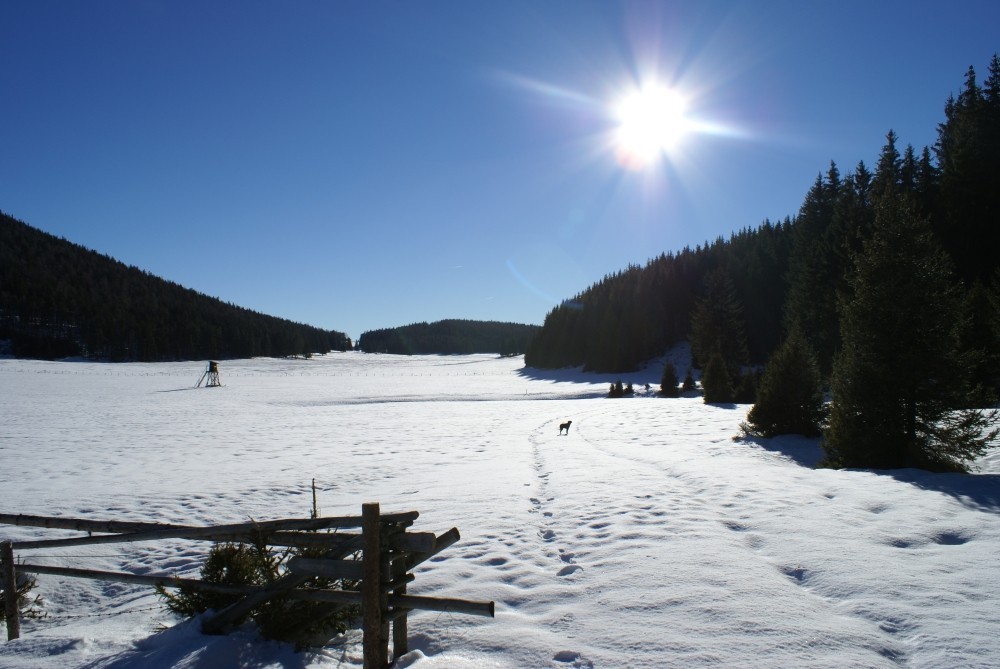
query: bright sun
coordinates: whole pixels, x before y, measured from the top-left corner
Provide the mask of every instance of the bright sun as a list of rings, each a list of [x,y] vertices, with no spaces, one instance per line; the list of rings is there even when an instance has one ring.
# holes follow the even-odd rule
[[[689,122],[685,116],[686,106],[684,98],[675,91],[661,86],[649,86],[631,94],[621,102],[616,111],[619,122],[616,138],[616,149],[620,163],[631,169],[641,169],[656,162],[661,155],[673,149],[688,130]]]

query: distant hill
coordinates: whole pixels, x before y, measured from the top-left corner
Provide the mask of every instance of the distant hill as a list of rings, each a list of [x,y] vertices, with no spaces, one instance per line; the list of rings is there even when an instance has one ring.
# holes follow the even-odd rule
[[[451,319],[430,323],[422,322],[395,328],[367,331],[360,336],[357,346],[363,352],[403,354],[451,354],[496,353],[504,355],[516,355],[524,352],[532,338],[539,330],[539,326],[500,322]]]
[[[351,349],[350,339],[342,332],[328,331],[251,311],[213,298],[152,275],[140,269],[39,230],[0,211],[0,343],[18,357],[57,358],[76,356],[115,361],[146,361],[290,356]]]

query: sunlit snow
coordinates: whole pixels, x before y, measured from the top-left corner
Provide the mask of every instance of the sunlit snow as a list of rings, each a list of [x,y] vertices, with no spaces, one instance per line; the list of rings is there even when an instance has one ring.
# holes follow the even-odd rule
[[[222,388],[194,389],[204,363],[118,364],[0,360],[0,512],[201,524],[309,516],[313,478],[323,515],[357,514],[365,501],[380,501],[383,511],[419,510],[414,530],[440,532],[458,526],[462,541],[419,568],[410,593],[496,601],[496,619],[417,611],[410,618],[411,651],[398,665],[417,669],[554,667],[987,667],[1000,661],[1000,456],[993,450],[973,476],[943,475],[911,470],[880,472],[813,469],[820,456],[818,441],[795,437],[753,442],[734,440],[748,406],[706,406],[699,397],[658,398],[659,366],[621,378],[638,388],[635,398],[605,399],[612,376],[526,370],[522,360],[490,356],[408,357],[343,353],[298,360],[222,361]],[[11,669],[192,667],[361,667],[360,631],[336,645],[298,655],[286,645],[260,641],[247,628],[229,637],[202,637],[196,623],[182,623],[163,608],[151,588],[38,576],[47,619],[23,621],[21,640],[0,643],[0,666]],[[207,545],[193,542],[149,543],[25,552],[24,560],[140,573],[177,572],[196,578]],[[67,533],[0,525],[0,538],[19,540]],[[573,420],[569,436],[556,433],[565,420]]]

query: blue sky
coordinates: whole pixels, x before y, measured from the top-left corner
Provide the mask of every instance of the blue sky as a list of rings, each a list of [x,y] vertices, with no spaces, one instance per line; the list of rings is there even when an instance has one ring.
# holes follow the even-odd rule
[[[540,324],[554,305],[624,267],[796,212],[809,186],[833,159],[844,173],[863,160],[872,167],[889,129],[918,149],[933,144],[947,95],[958,92],[971,64],[984,79],[989,59],[1000,47],[1000,4],[989,2],[600,2],[550,0],[365,2],[25,1],[0,1],[0,210],[39,228],[196,290],[262,312],[357,336],[366,330],[452,317]],[[641,168],[624,159],[616,138],[619,105],[632,91],[657,85],[685,99],[685,134]]]

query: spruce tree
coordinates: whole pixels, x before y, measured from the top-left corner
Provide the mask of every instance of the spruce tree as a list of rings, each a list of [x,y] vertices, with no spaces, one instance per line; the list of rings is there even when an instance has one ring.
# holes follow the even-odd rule
[[[961,352],[960,337],[966,321],[948,258],[932,236],[928,220],[916,216],[905,198],[886,197],[879,203],[874,234],[858,258],[852,280],[852,297],[843,304],[841,329],[843,345],[835,363],[832,385],[833,406],[824,444],[829,465],[841,467],[888,468],[919,467],[924,469],[966,471],[970,462],[983,453],[998,432],[989,428],[997,413],[971,409],[969,379],[971,370],[969,357]]]
[[[759,374],[755,371],[751,369],[747,369],[740,375],[738,384],[734,386],[734,402],[742,404],[752,404],[756,401],[757,395],[757,389],[759,378]]]
[[[798,329],[804,332],[815,345],[825,374],[829,374],[834,352],[838,345],[837,310],[837,291],[842,269],[838,264],[838,252],[845,244],[843,239],[849,232],[838,229],[848,227],[848,207],[853,191],[853,179],[842,182],[835,164],[831,163],[826,179],[819,175],[800,208],[793,233],[793,243],[788,272],[788,297],[785,304],[785,323],[788,330]],[[838,209],[844,210],[839,216]]]
[[[665,363],[663,372],[661,377],[660,388],[660,394],[666,397],[678,397],[680,392],[678,386],[678,377],[674,365],[669,361]]]
[[[730,375],[725,362],[721,354],[716,352],[712,357],[705,369],[702,379],[702,385],[704,393],[704,400],[705,404],[728,403],[733,402],[735,395]]]
[[[697,304],[692,315],[691,338],[692,355],[699,364],[706,365],[714,355],[719,355],[725,365],[730,386],[739,376],[741,367],[747,362],[748,354],[742,309],[732,278],[724,268],[708,273],[705,280],[705,293]]]
[[[1000,209],[1000,71],[1000,60],[995,55],[989,66],[989,75],[982,89],[978,84],[975,69],[970,66],[967,72],[964,86],[957,98],[949,98],[945,107],[945,122],[939,125],[935,150],[940,168],[940,200],[941,214],[938,218],[936,232],[955,262],[957,271],[965,281],[988,281],[997,266],[996,248],[1000,248],[1000,228],[997,224],[997,213]]]
[[[693,392],[697,390],[697,386],[693,376],[691,368],[689,367],[686,372],[685,376],[683,380],[681,390],[684,392]]]
[[[757,401],[748,414],[747,421],[747,431],[752,434],[769,438],[779,434],[801,434],[807,436],[819,436],[825,416],[820,370],[816,357],[801,334],[795,329],[767,363],[758,392]]]

